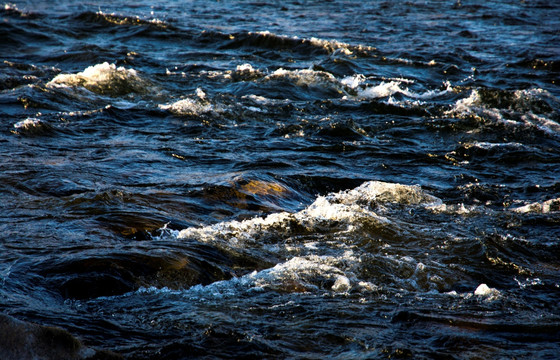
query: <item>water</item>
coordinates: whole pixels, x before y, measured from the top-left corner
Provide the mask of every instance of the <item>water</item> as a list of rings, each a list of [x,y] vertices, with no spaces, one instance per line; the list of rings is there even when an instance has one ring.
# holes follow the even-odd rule
[[[466,359],[479,358],[555,359],[558,355],[560,330],[560,8],[552,1],[354,2],[339,0],[316,2],[187,1],[89,2],[62,0],[57,2],[15,1],[0,8],[0,195],[0,308],[1,358],[26,358],[45,353],[39,343],[46,340],[52,358],[122,357],[132,359],[233,358],[381,359],[390,358]],[[12,335],[23,328],[37,335],[37,342]]]

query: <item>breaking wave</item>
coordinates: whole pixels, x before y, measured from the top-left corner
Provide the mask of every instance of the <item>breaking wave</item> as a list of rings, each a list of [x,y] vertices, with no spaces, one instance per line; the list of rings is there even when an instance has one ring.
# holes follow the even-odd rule
[[[150,86],[148,82],[140,77],[136,70],[132,69],[127,69],[121,66],[118,67],[114,64],[110,64],[105,62],[87,68],[82,72],[75,74],[62,74],[58,75],[47,84],[47,86],[54,87],[68,86],[69,87],[82,87],[92,92],[103,95],[120,96],[132,93],[143,93],[147,92]]]

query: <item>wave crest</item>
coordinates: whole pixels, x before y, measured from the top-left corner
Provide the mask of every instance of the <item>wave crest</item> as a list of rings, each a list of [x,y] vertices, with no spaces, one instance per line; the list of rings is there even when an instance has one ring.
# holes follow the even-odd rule
[[[134,69],[128,69],[104,62],[87,68],[82,72],[75,74],[59,74],[46,85],[52,87],[62,86],[81,87],[98,94],[114,96],[125,95],[131,93],[146,93],[150,85],[146,80],[142,79]]]

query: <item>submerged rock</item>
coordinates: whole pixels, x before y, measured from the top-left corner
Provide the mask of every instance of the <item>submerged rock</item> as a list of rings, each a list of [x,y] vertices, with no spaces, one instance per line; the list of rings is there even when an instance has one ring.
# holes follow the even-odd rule
[[[123,359],[120,355],[105,351],[99,351],[85,346],[75,337],[67,331],[57,327],[45,326],[19,320],[10,316],[4,314],[0,314],[0,358],[6,360],[21,360],[80,359]]]

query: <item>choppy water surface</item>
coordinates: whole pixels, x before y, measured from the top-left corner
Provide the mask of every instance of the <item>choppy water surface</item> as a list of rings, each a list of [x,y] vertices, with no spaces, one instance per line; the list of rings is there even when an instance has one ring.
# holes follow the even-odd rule
[[[65,0],[54,3],[27,1],[3,4],[0,10],[0,310],[7,316],[0,323],[0,332],[14,334],[12,329],[48,329],[66,334],[55,351],[75,351],[75,358],[111,356],[138,359],[227,358],[456,358],[556,358],[560,352],[560,35],[560,7],[549,1],[372,2],[344,1],[199,1],[85,2]],[[4,340],[0,352],[5,357],[29,357],[44,350],[27,338],[20,338],[17,352]]]

